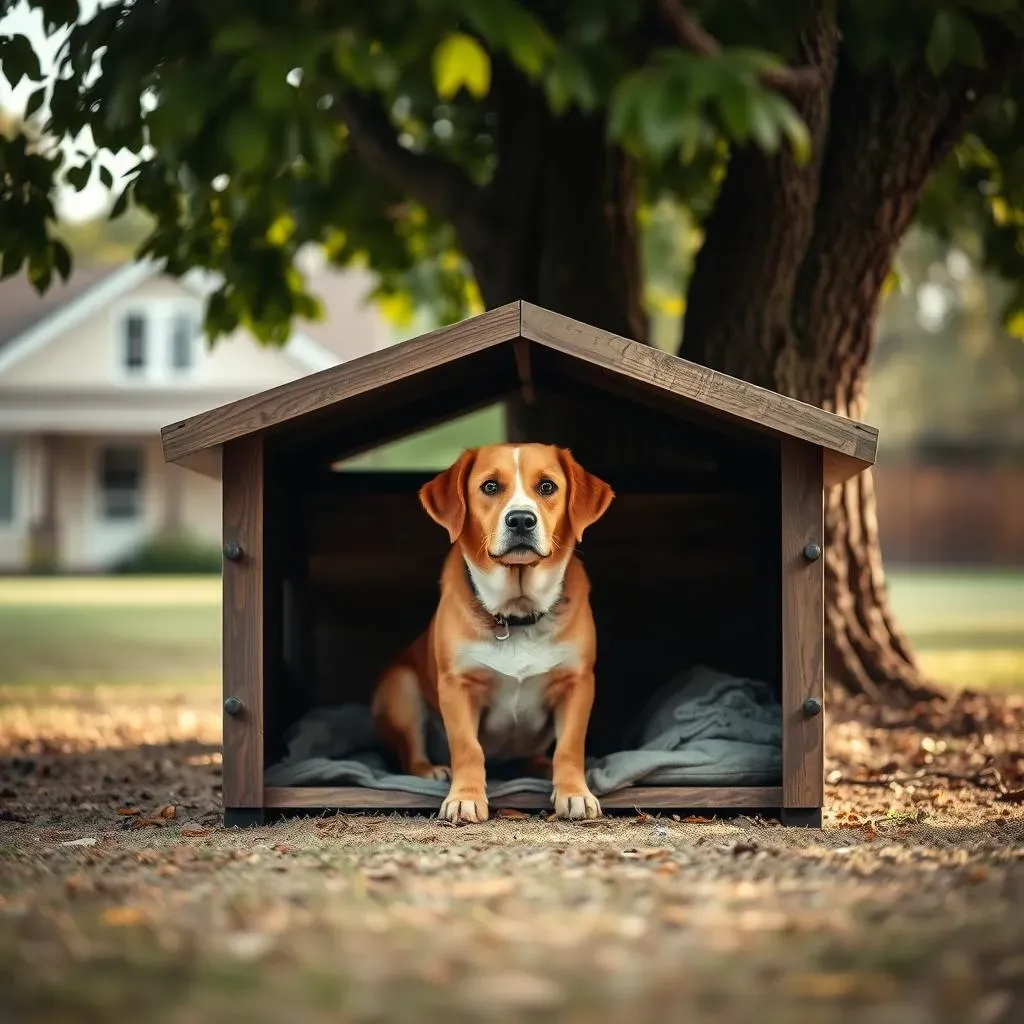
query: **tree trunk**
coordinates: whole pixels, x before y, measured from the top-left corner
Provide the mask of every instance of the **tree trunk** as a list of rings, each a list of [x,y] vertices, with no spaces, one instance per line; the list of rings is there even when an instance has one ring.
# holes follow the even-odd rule
[[[502,94],[510,107],[511,131],[504,134],[499,174],[492,189],[501,200],[500,226],[494,232],[503,242],[472,260],[482,295],[488,308],[521,298],[620,335],[645,342],[648,322],[644,311],[636,211],[636,176],[633,164],[623,153],[606,146],[604,118],[572,112],[556,119],[533,90],[510,82]],[[628,447],[621,436],[612,436],[606,420],[566,395],[554,400],[539,393],[528,401],[519,395],[506,403],[508,437],[520,440],[542,438],[572,449],[581,460],[608,465],[608,452]]]
[[[827,109],[811,106],[803,110],[820,155],[818,167],[796,168],[785,153],[771,160],[753,149],[739,150],[733,158],[696,265],[690,293],[682,354],[686,357],[839,414],[862,419],[866,411],[865,388],[882,288],[899,243],[912,221],[928,176],[962,132],[979,94],[964,87],[942,91],[927,70],[898,79],[891,74],[867,78],[843,65],[836,71]],[[891,610],[883,572],[871,472],[866,472],[825,494],[826,671],[838,689],[901,707],[942,693],[923,677]],[[820,64],[811,50],[822,38],[811,30],[804,41],[804,59]]]

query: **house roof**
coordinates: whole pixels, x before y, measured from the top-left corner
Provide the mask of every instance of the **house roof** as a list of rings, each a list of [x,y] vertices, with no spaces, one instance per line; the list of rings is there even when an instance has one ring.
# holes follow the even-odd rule
[[[165,459],[217,475],[216,462],[210,458],[224,443],[259,432],[283,430],[327,414],[350,413],[346,436],[351,440],[363,429],[368,437],[378,437],[385,420],[409,432],[430,424],[428,411],[442,392],[458,392],[466,406],[487,404],[517,386],[531,386],[531,376],[551,372],[593,382],[599,379],[626,386],[647,401],[700,407],[714,415],[761,432],[812,443],[822,449],[826,484],[841,482],[873,464],[877,446],[877,429],[585,324],[524,301],[510,303],[461,322],[164,427],[162,437]]]
[[[71,278],[66,282],[56,279],[44,295],[40,296],[25,275],[16,275],[0,282],[0,353],[19,337],[55,311],[65,306],[99,282],[115,273],[117,268],[109,266],[77,266]]]
[[[0,375],[16,362],[43,348],[137,287],[163,271],[163,261],[136,261],[114,267],[76,266],[67,283],[56,280],[43,296],[39,296],[22,275],[0,282]],[[309,371],[320,370],[337,365],[340,356],[303,333],[295,331],[285,350]],[[194,271],[180,279],[181,286],[203,299],[220,283],[216,275]]]

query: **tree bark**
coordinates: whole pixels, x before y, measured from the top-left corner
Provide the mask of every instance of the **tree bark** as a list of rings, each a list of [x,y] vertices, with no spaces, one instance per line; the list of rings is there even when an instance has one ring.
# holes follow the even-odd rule
[[[499,122],[500,169],[489,192],[498,214],[494,237],[502,242],[471,260],[487,308],[522,298],[578,320],[642,342],[647,339],[636,211],[637,187],[635,166],[625,154],[606,145],[604,118],[574,111],[555,118],[540,96],[517,76],[498,89],[508,118]],[[541,437],[571,449],[583,460],[608,467],[609,453],[627,447],[622,436],[612,436],[607,421],[567,395],[554,400],[540,393],[528,399],[518,395],[506,403],[508,437],[525,441]]]
[[[735,152],[696,265],[690,292],[682,352],[686,357],[842,415],[860,419],[866,412],[865,389],[881,292],[899,243],[912,222],[928,177],[958,139],[986,90],[965,69],[939,81],[922,66],[899,78],[889,71],[866,76],[835,60],[835,39],[823,14],[809,24],[801,44],[803,59],[821,65],[831,86],[827,106],[811,96],[802,111],[819,151],[819,160],[799,169],[785,153],[771,159],[751,148]],[[826,667],[833,689],[901,707],[942,693],[924,677],[892,613],[883,571],[872,476],[868,471],[825,495]]]

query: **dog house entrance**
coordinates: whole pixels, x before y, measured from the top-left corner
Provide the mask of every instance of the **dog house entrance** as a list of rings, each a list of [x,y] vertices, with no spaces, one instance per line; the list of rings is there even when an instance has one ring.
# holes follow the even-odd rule
[[[604,518],[591,527],[577,550],[588,572],[598,639],[596,697],[587,741],[590,786],[605,807],[645,805],[778,807],[783,762],[780,693],[779,455],[777,442],[727,435],[619,401],[607,403],[607,417],[626,419],[634,436],[639,415],[652,441],[645,455],[617,468],[580,460],[610,483],[617,495]],[[369,715],[369,699],[377,679],[390,660],[426,627],[437,603],[439,574],[450,541],[418,504],[417,489],[469,446],[504,440],[502,407],[494,405],[355,457],[324,457],[306,463],[286,446],[267,453],[267,530],[277,540],[268,546],[264,723],[265,784],[282,806],[436,808],[447,791],[447,783],[397,776],[398,767],[378,744]],[[488,765],[491,806],[548,806],[550,783],[507,767],[503,779]],[[285,789],[303,793],[300,802],[281,795]]]

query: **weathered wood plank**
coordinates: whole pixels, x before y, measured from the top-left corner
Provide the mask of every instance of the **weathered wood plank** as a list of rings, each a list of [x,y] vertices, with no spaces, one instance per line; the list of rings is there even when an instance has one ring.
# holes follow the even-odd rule
[[[600,798],[603,807],[610,809],[625,808],[680,810],[694,808],[711,808],[759,810],[779,807],[782,793],[778,787],[689,787],[649,786],[628,788]],[[300,808],[374,809],[438,809],[442,799],[394,790],[377,790],[359,787],[267,787],[264,791],[264,806],[269,809]],[[542,810],[551,808],[550,796],[545,794],[522,793],[496,798],[491,805],[492,811],[502,807]]]
[[[759,387],[661,351],[593,327],[523,301],[522,306],[522,337],[603,368],[625,375],[648,386],[710,408],[754,427],[818,445],[826,450],[824,484],[835,484],[871,466],[876,458],[878,429]]]
[[[789,442],[782,445],[780,469],[781,501],[781,579],[783,750],[783,805],[787,807],[819,807],[823,804],[824,732],[824,712],[809,716],[804,703],[810,699],[823,702],[824,668],[823,555],[811,561],[803,553],[808,542],[823,546],[822,451],[806,443]]]
[[[519,338],[520,304],[515,302],[378,352],[372,353],[257,394],[171,424],[163,428],[162,437],[165,461],[175,462],[197,451],[311,414],[375,389],[438,367],[450,361]],[[515,387],[514,364],[510,358],[510,386]]]
[[[262,807],[264,750],[264,576],[265,568],[264,535],[265,504],[263,436],[255,435],[225,444],[223,451],[223,543],[236,543],[242,551],[238,560],[223,560],[223,698],[235,697],[242,702],[237,714],[224,713],[224,756],[223,797],[226,808]]]

